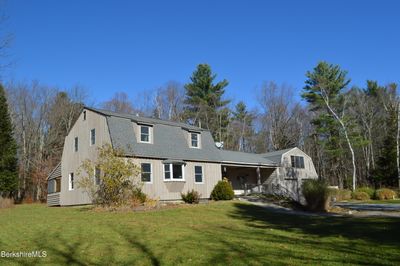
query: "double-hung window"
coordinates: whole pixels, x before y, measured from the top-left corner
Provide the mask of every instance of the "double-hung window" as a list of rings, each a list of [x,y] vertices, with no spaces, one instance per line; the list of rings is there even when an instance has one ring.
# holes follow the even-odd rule
[[[95,145],[96,141],[96,133],[95,129],[91,129],[90,134],[90,145],[92,145],[90,146]]]
[[[195,173],[195,183],[203,183],[203,167],[201,166],[196,166],[194,167]]]
[[[291,164],[293,168],[299,168],[303,169],[305,168],[304,161],[304,157],[300,156],[291,156]]]
[[[151,130],[150,126],[140,125],[140,141],[146,143],[150,143],[151,141]]]
[[[167,181],[183,181],[184,179],[184,164],[177,164],[172,163],[168,164],[164,164],[164,180]]]
[[[192,132],[190,134],[190,143],[192,148],[198,148],[200,147],[199,142],[199,135],[201,134]]]
[[[141,163],[141,181],[145,183],[151,183],[152,181],[152,167],[151,163]]]

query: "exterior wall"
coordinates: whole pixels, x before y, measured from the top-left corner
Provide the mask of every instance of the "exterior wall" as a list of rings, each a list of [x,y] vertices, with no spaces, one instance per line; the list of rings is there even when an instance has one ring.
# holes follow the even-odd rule
[[[77,171],[81,163],[85,159],[96,160],[97,154],[96,149],[106,143],[111,143],[107,124],[105,116],[96,113],[86,109],[86,120],[83,120],[83,111],[73,127],[65,139],[64,147],[62,157],[62,163],[61,168],[62,175],[61,182],[60,205],[91,204],[90,200],[87,194],[81,189],[77,187],[77,182],[79,178]],[[94,128],[96,131],[96,141],[95,145],[90,145],[90,130]],[[69,191],[69,174],[74,172],[74,190]],[[78,137],[78,152],[74,152],[74,141],[75,137]]]
[[[315,168],[311,158],[305,153],[296,147],[295,149],[291,150],[282,156],[282,159],[279,173],[287,178],[297,178],[304,179],[309,178],[313,179],[318,178],[318,175]],[[304,164],[305,168],[304,169],[294,168],[291,167],[291,157],[292,155],[296,156],[300,156],[304,157]]]
[[[164,170],[162,160],[154,159],[134,158],[133,161],[139,165],[142,163],[151,163],[152,167],[152,183],[145,183],[142,190],[151,198],[162,200],[181,200],[181,193],[185,193],[193,189],[201,194],[201,198],[209,198],[212,190],[218,181],[222,180],[221,170],[221,166],[219,163],[187,162],[184,168],[184,181],[164,181]],[[194,166],[203,166],[203,184],[196,184],[195,181]]]
[[[303,180],[308,179],[317,179],[318,175],[313,164],[312,159],[300,149],[296,148],[291,150],[282,156],[281,164],[274,172],[269,179],[264,182],[263,186],[265,193],[278,195],[282,195],[293,199],[300,202],[304,202],[301,192],[301,188]],[[304,159],[304,169],[294,168],[291,165],[291,155],[302,156]]]

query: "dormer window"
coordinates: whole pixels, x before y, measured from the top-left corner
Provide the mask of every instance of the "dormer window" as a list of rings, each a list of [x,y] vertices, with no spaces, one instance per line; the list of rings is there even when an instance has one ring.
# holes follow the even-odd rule
[[[149,126],[144,125],[140,125],[140,142],[149,143],[151,142],[151,127]]]
[[[190,133],[190,144],[192,148],[200,148],[200,135],[199,133],[191,132]]]

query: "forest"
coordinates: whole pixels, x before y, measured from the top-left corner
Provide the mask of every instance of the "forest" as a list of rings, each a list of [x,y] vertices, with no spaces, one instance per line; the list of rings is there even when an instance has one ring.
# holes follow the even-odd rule
[[[320,178],[328,181],[330,185],[353,189],[361,186],[384,187],[394,187],[399,185],[399,141],[400,129],[399,120],[400,110],[396,83],[381,84],[377,81],[367,80],[363,86],[351,85],[351,75],[337,65],[321,61],[313,69],[305,70],[304,87],[297,90],[290,86],[278,84],[272,81],[266,82],[250,96],[257,102],[257,107],[249,109],[243,101],[238,101],[227,97],[225,92],[229,85],[229,81],[220,77],[206,64],[198,64],[185,85],[173,80],[160,87],[152,90],[143,90],[133,101],[131,97],[135,97],[130,91],[118,92],[106,102],[91,102],[91,98],[83,87],[76,87],[64,89],[48,86],[36,81],[28,83],[20,82],[7,82],[0,87],[0,113],[2,130],[9,128],[14,142],[11,148],[3,149],[2,156],[7,152],[15,154],[15,163],[7,163],[15,169],[15,177],[6,184],[0,184],[0,190],[11,194],[19,201],[43,201],[46,197],[47,176],[61,158],[64,140],[84,106],[92,106],[113,111],[188,123],[210,130],[216,142],[223,142],[223,149],[255,153],[260,153],[294,147],[298,147],[311,156]],[[5,136],[0,136],[0,144],[4,145]],[[11,126],[7,127],[6,119],[10,121]]]

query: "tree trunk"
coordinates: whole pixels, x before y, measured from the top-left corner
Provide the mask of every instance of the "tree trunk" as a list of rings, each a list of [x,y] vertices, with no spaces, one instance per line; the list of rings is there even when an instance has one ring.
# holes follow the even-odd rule
[[[355,156],[354,151],[349,138],[348,135],[347,129],[343,122],[339,117],[334,111],[331,107],[327,98],[323,97],[322,97],[327,107],[332,114],[335,118],[340,124],[344,132],[345,138],[351,153],[352,159],[353,172],[352,181],[352,190],[354,191],[356,187],[356,169]]]

